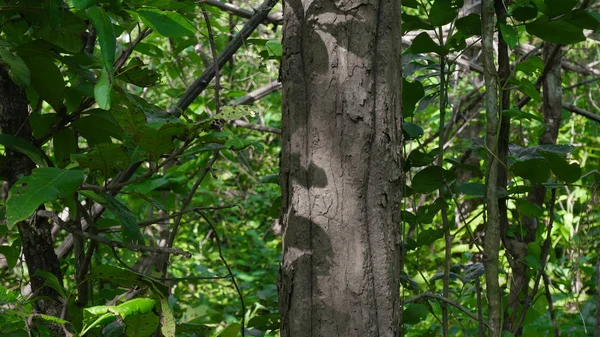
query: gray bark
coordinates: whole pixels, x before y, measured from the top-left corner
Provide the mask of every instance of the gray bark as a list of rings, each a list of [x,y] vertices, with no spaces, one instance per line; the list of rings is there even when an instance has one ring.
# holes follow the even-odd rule
[[[284,6],[284,55],[282,63],[283,97],[281,174],[283,241],[283,258],[280,277],[281,336],[289,337],[344,336],[391,337],[400,335],[401,310],[399,296],[399,279],[401,264],[399,211],[403,178],[401,168],[401,51],[400,2],[395,0],[345,1],[287,0]]]
[[[45,279],[37,276],[32,276],[38,269],[54,274],[62,284],[62,276],[59,261],[54,251],[54,243],[52,239],[50,225],[46,219],[38,217],[31,221],[25,220],[17,224],[22,243],[22,247],[31,280],[31,287],[33,292],[42,299],[35,302],[38,310],[42,313],[56,316],[60,316],[61,310],[58,293],[51,288],[44,286]],[[13,82],[4,68],[0,67],[0,129],[2,133],[18,136],[28,141],[32,140],[31,130],[28,121],[28,101],[24,91]],[[25,154],[6,148],[6,162],[11,165],[3,168],[3,173],[7,176],[10,187],[22,176],[29,175],[35,165]]]

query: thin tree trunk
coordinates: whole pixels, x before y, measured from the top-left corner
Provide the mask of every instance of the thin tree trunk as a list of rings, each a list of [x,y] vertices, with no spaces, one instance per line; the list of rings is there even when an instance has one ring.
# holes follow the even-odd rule
[[[497,191],[498,169],[498,138],[499,132],[498,103],[498,82],[496,69],[494,61],[494,49],[493,45],[495,12],[494,5],[494,0],[483,0],[482,7],[482,47],[484,63],[484,75],[486,87],[485,99],[486,117],[486,142],[488,167],[486,183],[487,223],[485,232],[484,249],[485,256],[484,260],[487,298],[488,302],[488,317],[491,337],[499,337],[502,331],[501,322],[501,307],[499,281],[498,282],[499,266],[500,218]]]
[[[51,226],[46,219],[38,217],[31,221],[25,220],[17,224],[22,243],[23,252],[31,280],[32,292],[42,299],[35,302],[40,313],[56,316],[60,316],[61,310],[58,293],[49,287],[44,287],[45,279],[33,275],[38,269],[55,275],[62,284],[62,275],[59,262],[54,250],[54,245],[51,234]],[[28,120],[28,101],[24,91],[13,82],[4,68],[0,66],[0,127],[2,134],[6,134],[18,136],[28,141],[32,140],[31,131]],[[22,153],[6,148],[6,161],[11,164],[5,170],[11,187],[22,176],[30,174],[35,165],[27,156]]]
[[[334,2],[287,0],[284,6],[284,55],[282,64],[283,94],[281,177],[282,201],[283,251],[279,293],[282,337],[352,336],[371,337],[400,337],[400,320],[399,277],[401,269],[399,218],[402,178],[401,163],[401,75],[400,2],[395,0]]]

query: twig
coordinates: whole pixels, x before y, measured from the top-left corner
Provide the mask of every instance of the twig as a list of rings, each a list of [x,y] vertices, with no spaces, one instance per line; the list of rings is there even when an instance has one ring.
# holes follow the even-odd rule
[[[211,220],[201,212],[198,212],[204,219],[209,225],[215,234],[215,238],[217,242],[217,245],[219,256],[226,268],[237,292],[240,300],[242,309],[241,326],[241,331],[242,337],[246,336],[245,335],[245,310],[246,312],[245,306],[244,299],[235,277],[232,271],[222,253],[221,245],[221,241],[217,231]]]
[[[239,48],[243,45],[244,41],[249,37],[265,18],[279,0],[265,0],[261,5],[253,16],[233,39],[225,48],[218,57],[217,62],[204,71],[184,93],[175,106],[169,108],[168,113],[178,117],[182,114],[196,98],[208,85],[215,76],[217,67],[222,68]]]
[[[279,135],[281,135],[281,129],[271,127],[267,126],[249,123],[242,120],[235,120],[231,122],[234,126],[260,131],[267,132]]]
[[[230,103],[231,106],[246,105],[258,100],[267,95],[274,92],[279,90],[282,88],[282,84],[278,81],[273,81],[268,84],[262,87],[258,88],[254,90],[242,97]]]
[[[146,246],[129,243],[125,243],[117,241],[113,241],[103,237],[83,231],[71,229],[65,224],[63,220],[59,218],[57,214],[50,211],[40,210],[35,213],[39,216],[52,219],[54,223],[70,233],[78,236],[92,240],[98,243],[101,243],[113,248],[125,248],[137,252],[139,251],[144,252],[148,252],[177,255],[181,255],[187,258],[191,258],[191,253],[189,252],[174,248],[166,247],[156,247]]]
[[[600,115],[595,114],[586,110],[580,108],[563,102],[561,104],[563,108],[574,113],[585,117],[596,122],[600,123]]]
[[[241,8],[241,7],[228,3],[215,0],[202,0],[202,2],[210,6],[219,8],[220,9],[231,14],[244,18],[249,19],[255,14],[255,12]],[[283,23],[283,17],[282,13],[275,13],[271,14],[268,14],[266,18],[262,22],[270,23],[275,25],[279,25]]]
[[[484,325],[488,329],[490,328],[487,322],[479,320],[477,316],[472,313],[466,308],[459,304],[449,299],[431,292],[427,291],[420,294],[405,301],[404,300],[404,304],[412,303],[417,301],[423,298],[429,298],[444,302],[456,308],[464,313],[472,319],[477,322]]]
[[[180,214],[178,214],[176,218],[171,232],[167,244],[167,248],[172,249],[171,247],[173,246],[183,214],[182,212],[186,210],[187,207],[191,201],[196,191],[208,173],[211,169],[213,164],[215,163],[219,156],[219,152],[215,151],[211,160],[207,163],[205,168],[194,184],[192,188],[182,203]],[[165,277],[166,276],[167,260],[166,258],[162,270],[162,276]]]

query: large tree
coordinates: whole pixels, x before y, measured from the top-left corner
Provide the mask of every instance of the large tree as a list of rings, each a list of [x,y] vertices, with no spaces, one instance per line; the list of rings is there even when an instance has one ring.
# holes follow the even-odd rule
[[[283,238],[283,258],[280,285],[281,336],[400,336],[399,276],[401,268],[400,233],[400,203],[403,178],[401,167],[401,15],[400,2],[395,0],[331,2],[304,0],[285,1],[283,41],[284,55],[282,62],[283,96],[281,173]]]

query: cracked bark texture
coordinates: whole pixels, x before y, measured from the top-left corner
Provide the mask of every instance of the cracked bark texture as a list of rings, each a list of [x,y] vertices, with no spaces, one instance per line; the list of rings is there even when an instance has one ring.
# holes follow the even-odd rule
[[[33,275],[37,269],[53,273],[62,284],[62,275],[59,262],[54,250],[54,245],[51,235],[51,227],[47,220],[39,217],[35,220],[29,221],[22,221],[17,224],[22,243],[23,252],[31,280],[31,285],[33,293],[42,299],[35,302],[38,310],[41,313],[60,317],[61,307],[57,300],[59,296],[52,288],[44,287],[44,279]],[[28,141],[32,140],[31,131],[28,120],[28,101],[24,91],[13,82],[4,68],[0,66],[0,129],[2,134],[6,134],[18,136]],[[35,165],[27,156],[22,153],[6,148],[6,161],[9,165],[1,169],[7,178],[11,187],[20,177],[30,174]]]
[[[283,57],[281,73],[283,82],[281,184],[282,196],[283,252],[279,290],[282,337],[346,336],[387,337],[400,336],[401,312],[399,294],[399,278],[401,267],[400,234],[400,203],[403,178],[401,168],[401,18],[400,0],[333,1],[287,0],[284,5]]]

